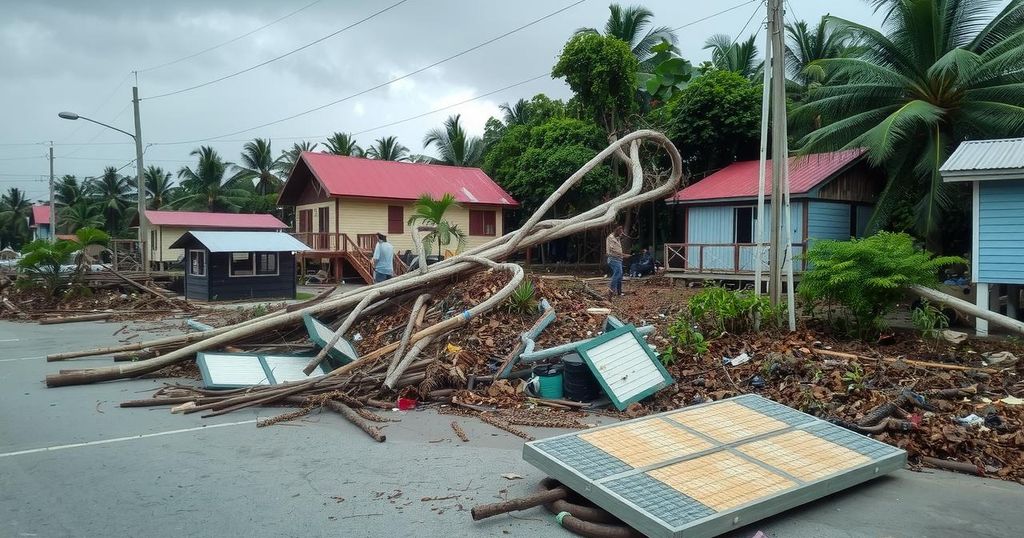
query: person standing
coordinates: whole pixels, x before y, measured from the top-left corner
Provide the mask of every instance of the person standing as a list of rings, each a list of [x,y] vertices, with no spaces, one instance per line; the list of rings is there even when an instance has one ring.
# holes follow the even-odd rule
[[[607,238],[606,243],[607,260],[611,273],[611,279],[609,285],[609,297],[616,295],[622,295],[623,259],[623,253],[620,238],[623,233],[623,227],[618,225]]]
[[[393,277],[393,264],[394,252],[393,247],[387,240],[386,236],[381,233],[377,233],[377,241],[372,258],[372,264],[374,268],[374,283],[383,282]]]

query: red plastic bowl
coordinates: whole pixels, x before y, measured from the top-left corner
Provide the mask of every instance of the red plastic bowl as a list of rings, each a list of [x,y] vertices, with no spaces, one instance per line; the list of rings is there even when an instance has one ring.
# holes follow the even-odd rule
[[[397,402],[397,406],[399,410],[411,410],[416,408],[417,404],[417,400],[413,399],[405,398],[398,398]]]

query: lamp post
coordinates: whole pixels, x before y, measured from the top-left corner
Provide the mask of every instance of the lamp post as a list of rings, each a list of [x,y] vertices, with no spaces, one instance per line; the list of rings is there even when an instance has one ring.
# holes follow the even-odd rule
[[[146,246],[147,221],[145,216],[146,204],[146,193],[144,177],[143,150],[141,135],[141,123],[139,109],[138,86],[133,86],[134,125],[135,129],[134,134],[101,122],[77,114],[73,112],[61,112],[57,115],[62,119],[73,120],[82,119],[125,134],[133,138],[135,142],[137,177],[139,227],[138,228],[138,239],[140,251],[140,261],[144,272],[149,272],[148,253]]]

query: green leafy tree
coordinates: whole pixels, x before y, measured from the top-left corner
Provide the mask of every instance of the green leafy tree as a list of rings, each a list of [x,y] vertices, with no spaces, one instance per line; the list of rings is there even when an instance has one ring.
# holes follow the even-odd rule
[[[44,239],[37,239],[25,245],[22,251],[23,257],[17,261],[18,268],[31,282],[35,282],[51,296],[63,285],[67,283],[73,276],[71,270],[66,270],[65,266],[70,265],[72,254],[80,249],[76,242],[61,240],[52,241]]]
[[[179,169],[178,176],[181,181],[181,191],[174,201],[175,208],[205,211],[237,211],[241,204],[250,196],[252,191],[241,187],[236,183],[224,178],[230,164],[223,161],[217,152],[210,146],[203,146],[190,152],[191,156],[197,157],[197,165],[193,168],[186,166]]]
[[[368,148],[365,153],[366,157],[379,160],[404,162],[411,160],[410,152],[407,147],[399,143],[396,137],[391,136],[380,138],[375,140],[373,145]]]
[[[688,61],[675,54],[672,45],[666,40],[650,49],[655,53],[647,64],[651,66],[649,72],[644,70],[643,64],[637,76],[638,89],[645,95],[645,100],[648,105],[657,105],[668,101],[677,93],[686,87],[693,78],[699,75],[698,70]]]
[[[270,140],[258,138],[244,144],[240,164],[233,164],[232,168],[235,172],[231,179],[232,183],[239,184],[244,181],[253,182],[257,193],[264,195],[277,193],[282,186],[282,182],[275,172],[279,169],[279,157],[275,159],[273,153]]]
[[[425,149],[433,145],[440,157],[432,160],[436,163],[457,166],[475,167],[479,165],[482,159],[484,147],[482,139],[468,134],[460,123],[460,115],[456,114],[447,118],[444,123],[442,128],[435,128],[428,131],[424,138],[423,143]]]
[[[108,233],[115,234],[124,229],[134,213],[131,209],[137,193],[130,178],[120,175],[115,167],[110,166],[105,168],[102,175],[94,179],[89,185],[89,196],[99,207],[104,217],[105,227]]]
[[[591,114],[606,133],[615,134],[627,127],[632,114],[637,110],[636,92],[638,63],[629,46],[621,39],[590,33],[579,33],[572,37],[564,47],[552,72],[553,77],[564,78],[574,93],[580,105]]]
[[[614,37],[628,44],[633,55],[640,65],[649,69],[653,69],[653,65],[643,65],[654,56],[652,49],[661,42],[668,42],[674,51],[677,37],[673,30],[665,26],[652,27],[653,23],[654,13],[645,7],[636,5],[623,8],[620,4],[611,4],[609,8],[610,14],[604,28],[604,35],[608,37]],[[600,34],[595,28],[583,28],[577,30],[577,34]]]
[[[892,311],[910,285],[935,286],[939,281],[939,272],[943,267],[966,262],[958,257],[933,257],[931,253],[916,247],[910,234],[881,232],[873,236],[847,241],[822,240],[814,242],[805,256],[810,269],[805,272],[797,289],[801,297],[810,305],[826,306],[841,305],[844,309],[841,313],[843,320],[849,318],[856,333],[863,337],[878,331],[883,325],[883,316]]]
[[[303,141],[298,143],[294,143],[292,147],[287,150],[283,150],[277,161],[278,170],[286,175],[290,173],[295,164],[298,160],[301,153],[306,152],[312,152],[316,150],[318,144],[314,142]]]
[[[0,242],[16,249],[29,239],[28,219],[32,205],[26,197],[24,191],[11,186],[0,198]]]
[[[737,73],[721,70],[714,70],[697,78],[681,91],[664,107],[659,111],[653,121],[661,124],[682,154],[686,166],[691,176],[701,177],[708,172],[718,169],[738,160],[756,158],[760,129],[761,90],[749,80]]]
[[[147,207],[151,209],[159,209],[165,206],[174,198],[175,194],[176,188],[173,182],[171,172],[166,171],[160,167],[149,165],[144,172],[144,178],[147,195]]]
[[[758,49],[755,43],[755,35],[751,35],[747,40],[743,41],[734,40],[725,34],[716,34],[707,39],[703,48],[711,51],[712,57],[711,63],[716,69],[737,73],[745,78],[753,78],[758,74],[763,63],[758,61]]]
[[[59,210],[58,215],[59,220],[58,224],[63,231],[68,232],[73,232],[84,227],[101,228],[105,224],[103,215],[99,206],[95,204],[83,199],[72,205],[63,207]]]
[[[456,225],[445,219],[445,213],[453,206],[457,204],[455,198],[451,193],[447,193],[439,199],[435,199],[428,194],[421,195],[414,204],[414,213],[408,220],[409,225],[425,224],[434,227],[433,231],[424,237],[424,246],[429,255],[431,245],[436,241],[438,255],[442,252],[443,247],[455,242],[459,251],[465,248],[467,240],[467,234]]]
[[[864,46],[860,57],[823,59],[815,62],[842,83],[821,86],[809,92],[809,101],[792,112],[795,119],[821,118],[823,126],[800,140],[802,154],[856,147],[867,147],[869,163],[887,169],[889,178],[869,227],[877,228],[904,204],[915,205],[915,230],[936,251],[944,235],[942,225],[945,217],[956,209],[961,199],[955,187],[943,183],[938,170],[954,147],[965,138],[995,138],[1020,136],[1024,129],[1024,9],[1023,1],[998,2],[987,0],[874,0],[874,5],[885,14],[882,31],[836,17],[829,18],[840,30],[852,33]]]
[[[64,175],[56,181],[54,186],[55,204],[62,206],[70,206],[86,200],[88,196],[88,181],[79,182],[75,175]]]
[[[801,92],[805,92],[811,88],[830,83],[834,74],[826,71],[819,61],[833,58],[852,57],[862,52],[854,35],[848,28],[838,26],[827,16],[823,16],[816,26],[810,28],[805,21],[798,21],[793,24],[786,24],[786,32],[787,41],[785,53],[785,62],[789,77],[799,85]]]
[[[354,137],[347,133],[335,132],[325,141],[326,152],[334,155],[360,157],[363,156],[363,150],[357,143]]]

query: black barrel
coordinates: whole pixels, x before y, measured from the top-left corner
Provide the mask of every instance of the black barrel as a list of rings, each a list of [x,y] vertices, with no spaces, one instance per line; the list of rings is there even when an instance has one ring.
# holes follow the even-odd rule
[[[577,353],[570,353],[561,357],[563,368],[563,398],[568,400],[582,402],[589,402],[597,399],[601,388],[589,367]]]

